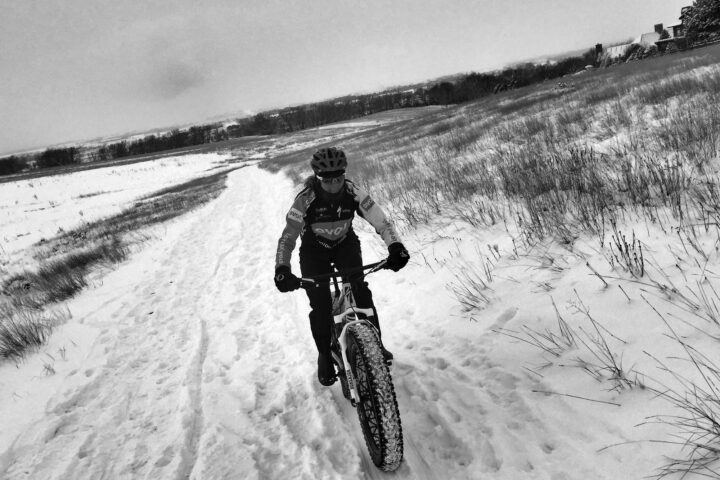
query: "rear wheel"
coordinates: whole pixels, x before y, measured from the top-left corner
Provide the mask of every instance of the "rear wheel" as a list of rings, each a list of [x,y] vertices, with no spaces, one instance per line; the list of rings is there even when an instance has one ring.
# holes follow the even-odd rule
[[[402,430],[397,400],[388,366],[383,358],[379,340],[372,327],[366,324],[355,324],[348,329],[348,358],[356,383],[356,388],[359,398],[357,410],[368,450],[375,465],[384,471],[395,471],[399,466],[403,457],[403,443]]]

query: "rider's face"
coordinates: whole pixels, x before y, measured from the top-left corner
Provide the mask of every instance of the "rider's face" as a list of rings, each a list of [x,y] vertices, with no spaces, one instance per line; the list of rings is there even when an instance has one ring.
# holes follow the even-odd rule
[[[327,192],[333,194],[338,193],[341,189],[344,184],[345,176],[341,175],[337,177],[318,177],[322,189]]]

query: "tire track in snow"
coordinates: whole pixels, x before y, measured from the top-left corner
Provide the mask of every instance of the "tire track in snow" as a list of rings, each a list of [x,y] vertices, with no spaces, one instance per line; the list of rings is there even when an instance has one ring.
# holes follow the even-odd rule
[[[207,356],[209,341],[207,333],[207,321],[200,315],[200,340],[198,350],[193,361],[193,367],[188,373],[188,386],[191,408],[186,419],[186,436],[184,448],[181,454],[181,461],[177,478],[181,480],[190,478],[198,456],[198,446],[203,427],[202,390],[202,384],[203,366]]]
[[[201,445],[204,423],[202,383],[206,358],[212,344],[208,331],[209,321],[197,314],[206,287],[198,279],[212,278],[217,250],[197,248],[198,239],[212,233],[212,223],[205,219],[216,214],[216,206],[210,205],[174,224],[176,233],[164,243],[154,244],[108,277],[97,290],[83,293],[103,297],[102,308],[87,309],[87,315],[77,320],[101,329],[94,351],[104,352],[105,358],[99,368],[86,371],[88,381],[68,389],[50,402],[46,416],[18,438],[7,462],[5,477],[11,479],[28,477],[54,479],[80,479],[115,478],[128,475],[134,478],[185,478],[192,475]]]
[[[218,199],[217,210],[232,213],[225,220],[215,219],[213,232],[203,249],[215,251],[217,260],[214,264],[212,285],[207,287],[198,307],[203,310],[208,321],[208,334],[211,339],[203,381],[204,428],[199,443],[199,453],[191,478],[268,478],[359,478],[360,458],[330,393],[320,387],[315,378],[314,347],[307,322],[307,311],[298,308],[300,294],[282,295],[276,292],[272,283],[275,249],[287,206],[279,205],[278,198],[291,197],[286,181],[255,168],[231,175],[229,190]]]
[[[235,248],[236,247],[232,246],[224,252],[220,254],[216,262],[215,268],[213,272],[212,277],[216,276],[219,270],[223,265],[223,263],[227,257],[227,256],[231,254]]]

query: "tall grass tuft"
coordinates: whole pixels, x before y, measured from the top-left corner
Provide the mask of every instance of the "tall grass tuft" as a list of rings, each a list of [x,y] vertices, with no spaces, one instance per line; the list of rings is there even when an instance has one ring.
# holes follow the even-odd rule
[[[11,277],[5,281],[4,293],[10,296],[14,304],[27,307],[40,308],[47,304],[59,302],[70,298],[87,285],[87,276],[94,269],[101,265],[108,266],[123,261],[129,253],[129,248],[119,239],[114,237],[108,240],[88,248],[77,250],[71,253],[43,264],[36,270],[22,272]]]
[[[367,188],[392,210],[393,218],[412,226],[450,215],[476,227],[503,222],[517,249],[532,246],[549,237],[570,246],[579,237],[597,237],[604,256],[629,272],[635,282],[652,285],[687,312],[709,321],[712,329],[720,317],[720,295],[708,281],[720,242],[720,106],[720,46],[630,63],[573,77],[573,88],[557,88],[546,83],[497,94],[466,105],[448,107],[432,118],[396,125],[376,135],[353,139],[342,145],[354,160],[348,173],[363,180]],[[720,455],[719,367],[694,356],[706,384],[684,383],[676,393],[667,392],[688,413],[677,417],[680,443],[690,448],[690,456],[666,469],[666,474],[691,470],[718,479],[718,469],[710,470]],[[580,301],[577,310],[591,322],[591,329],[573,331],[561,323],[559,332],[529,330],[506,332],[557,357],[577,347],[585,352],[574,364],[602,381],[610,380],[616,390],[643,387],[636,372],[624,366],[613,335],[592,318]],[[645,268],[658,267],[644,258],[652,251],[631,235],[624,237],[617,226],[628,219],[679,237],[687,257],[675,264],[691,287],[677,288],[666,275],[660,283]],[[456,273],[455,292],[461,305],[469,310],[483,308],[490,300],[490,285],[479,268]],[[719,240],[711,249],[702,247],[709,236]]]
[[[65,320],[65,316],[59,313],[45,313],[39,310],[24,308],[19,309],[6,304],[0,304],[0,359],[17,360],[23,357],[28,350],[39,347],[46,342],[54,327]]]
[[[657,415],[650,418],[649,422],[668,424],[676,430],[675,439],[668,442],[678,444],[685,452],[685,457],[670,459],[658,474],[658,478],[677,476],[682,479],[689,473],[711,478],[717,478],[720,467],[720,365],[687,343],[670,325],[663,315],[651,305],[670,331],[670,335],[681,347],[698,376],[697,381],[684,374],[680,374],[659,359],[653,357],[663,371],[669,374],[680,386],[675,388],[662,384],[653,389],[656,394],[670,403],[678,413],[673,415]]]
[[[641,103],[653,105],[667,102],[669,98],[698,94],[711,93],[716,94],[720,93],[720,70],[716,67],[703,67],[698,70],[693,70],[659,78],[654,81],[649,81],[634,88],[632,92]]]
[[[25,349],[42,344],[47,338],[55,322],[55,317],[42,312],[42,308],[72,297],[88,285],[89,276],[100,269],[108,268],[127,259],[132,244],[145,239],[136,233],[144,228],[176,217],[217,197],[224,189],[227,175],[233,168],[215,174],[195,179],[154,193],[142,199],[119,214],[103,220],[86,224],[52,239],[40,242],[34,255],[40,262],[40,267],[20,272],[0,281],[0,291],[9,298],[9,302],[0,306],[0,357],[8,358],[20,356]]]

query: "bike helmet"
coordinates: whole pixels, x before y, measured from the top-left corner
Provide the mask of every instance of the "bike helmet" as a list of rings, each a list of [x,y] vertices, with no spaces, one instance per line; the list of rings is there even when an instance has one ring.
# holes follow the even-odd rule
[[[313,156],[311,160],[311,166],[315,174],[322,177],[323,176],[335,177],[344,174],[347,167],[347,159],[345,153],[340,149],[333,147],[319,149]]]

